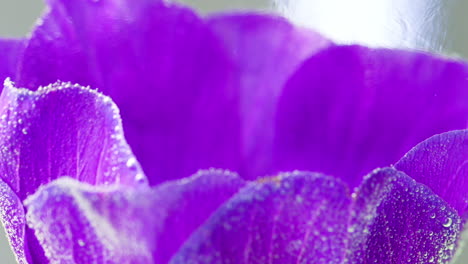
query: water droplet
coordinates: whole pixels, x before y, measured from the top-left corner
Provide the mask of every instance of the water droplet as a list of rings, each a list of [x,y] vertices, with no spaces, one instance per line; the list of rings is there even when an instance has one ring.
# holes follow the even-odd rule
[[[126,163],[126,165],[127,167],[132,169],[136,169],[135,167],[137,163],[136,159],[133,157],[132,157],[128,159]]]
[[[434,219],[436,216],[435,212],[434,214],[433,212],[430,216],[431,219]]]
[[[26,135],[27,133],[28,135],[28,132],[26,128],[24,128],[20,131],[22,131],[22,133]]]
[[[83,247],[85,244],[85,243],[82,239],[78,239],[77,242],[79,246]]]
[[[449,217],[448,216],[443,224],[443,226],[448,228],[449,227],[452,225],[452,219]]]
[[[144,175],[140,173],[137,173],[135,177],[135,180],[139,183],[145,183],[146,181],[146,179]]]
[[[303,197],[299,195],[297,195],[296,198],[296,202],[298,203],[302,203],[303,201]]]

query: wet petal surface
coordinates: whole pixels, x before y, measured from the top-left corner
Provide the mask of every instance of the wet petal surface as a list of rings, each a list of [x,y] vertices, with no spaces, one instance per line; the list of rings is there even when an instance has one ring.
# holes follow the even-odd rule
[[[260,263],[341,263],[344,256],[347,237],[347,224],[349,212],[350,198],[346,187],[340,182],[320,174],[304,173],[299,173],[286,174],[273,178],[262,179],[247,186],[223,206],[189,239],[175,256],[170,263],[227,263],[249,264]]]
[[[417,181],[426,185],[449,204],[458,211],[459,215],[464,216],[465,220],[468,216],[467,214],[468,204],[468,130],[458,130],[436,135],[424,141],[416,146],[395,164],[395,168],[405,173]]]
[[[53,263],[166,263],[182,244],[221,204],[232,196],[244,183],[236,174],[218,170],[200,171],[200,172],[188,178],[166,183],[152,189],[145,187],[130,187],[116,186],[96,187],[77,182],[67,178],[62,178],[42,188],[25,202],[28,209],[27,217],[29,226],[33,229],[45,251],[45,255]]]
[[[156,200],[155,211],[164,218],[156,224],[158,232],[156,237],[157,241],[156,249],[154,253],[156,263],[167,263],[172,256],[196,229],[203,224],[216,209],[235,194],[245,183],[238,175],[229,172],[211,169],[213,170],[200,171],[196,174],[190,177],[177,181],[172,181],[159,185],[154,191],[157,195]]]
[[[126,137],[152,184],[193,174],[198,170],[213,167],[229,169],[240,173],[247,178],[254,178],[265,174],[271,165],[272,118],[277,97],[285,80],[304,59],[330,43],[315,33],[294,27],[281,18],[255,14],[245,15],[216,16],[203,20],[188,9],[160,1],[57,1],[50,2],[51,11],[36,28],[28,44],[18,77],[19,84],[32,89],[59,79],[92,86],[111,96],[122,112]]]
[[[356,199],[354,207],[354,213],[349,230],[351,235],[347,256],[347,263],[418,263],[422,264],[431,263],[449,263],[454,254],[462,227],[460,218],[455,210],[425,186],[416,182],[405,174],[394,169],[386,168],[375,171],[367,177],[356,193]]]
[[[78,86],[74,86],[67,83],[57,83],[49,87],[42,88],[36,92],[14,88],[12,83],[7,82],[0,97],[0,116],[1,120],[0,131],[0,153],[3,160],[0,164],[1,178],[11,189],[19,201],[23,201],[27,196],[34,193],[40,185],[45,184],[59,177],[68,176],[88,183],[100,185],[119,183],[125,185],[137,185],[145,182],[145,178],[123,137],[121,123],[117,108],[110,99],[94,91]],[[33,261],[44,262],[42,249],[37,243],[36,239],[30,230],[26,228],[26,238],[19,237],[15,239],[26,239]],[[7,234],[11,240],[13,234]],[[9,200],[13,197],[4,197]]]
[[[109,98],[92,90],[80,86],[67,83],[58,83],[42,88],[36,92],[15,88],[12,83],[7,82],[0,98],[0,112],[2,120],[0,130],[1,153],[4,160],[0,165],[2,173],[2,178],[13,190],[22,199],[35,192],[40,185],[62,176],[67,176],[93,184],[109,184],[116,183],[130,185],[138,184],[145,181],[144,176],[124,139],[118,110]]]
[[[19,264],[24,264],[29,263],[31,257],[30,257],[26,239],[25,238],[25,226],[26,222],[25,217],[25,212],[21,201],[6,183],[0,179],[0,219],[4,227],[11,247]]]
[[[152,223],[157,222],[157,215],[153,213],[153,202],[149,187],[144,186],[134,189],[119,187],[95,187],[75,181],[70,178],[60,178],[50,184],[40,188],[38,192],[26,200],[25,204],[28,210],[27,215],[28,224],[33,230],[51,264],[60,263],[154,263],[152,253],[154,242],[155,227]]]

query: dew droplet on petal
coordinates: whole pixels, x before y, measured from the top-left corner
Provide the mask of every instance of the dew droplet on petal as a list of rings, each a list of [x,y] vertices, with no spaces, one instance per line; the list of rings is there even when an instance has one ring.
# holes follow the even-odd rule
[[[443,224],[443,226],[448,228],[449,227],[452,225],[452,219],[449,217],[447,217]]]

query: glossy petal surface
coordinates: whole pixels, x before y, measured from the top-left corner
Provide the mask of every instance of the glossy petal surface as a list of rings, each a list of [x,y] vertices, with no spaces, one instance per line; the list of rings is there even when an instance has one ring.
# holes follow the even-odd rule
[[[25,42],[23,39],[0,39],[0,84],[8,77],[12,78],[16,75],[18,63],[22,54],[24,48]]]
[[[232,110],[237,108],[237,97],[231,81],[232,65],[225,55],[220,44],[202,20],[190,10],[159,1],[83,1],[74,0],[70,1],[53,1],[51,15],[46,16],[44,24],[38,27],[26,50],[26,57],[19,80],[30,88],[58,79],[76,82],[98,88],[114,99],[122,113],[126,137],[149,178],[153,184],[169,179],[187,177],[202,168],[218,167],[234,169],[238,167],[238,115]],[[47,67],[47,73],[43,74],[35,69]],[[55,56],[43,56],[45,48]],[[58,67],[62,62],[66,63],[65,67]],[[76,72],[77,68],[86,70]]]
[[[418,182],[425,184],[454,208],[458,211],[459,215],[464,216],[465,220],[468,216],[467,214],[468,204],[468,130],[458,130],[436,135],[424,141],[416,146],[395,164],[395,168],[406,173]]]
[[[52,263],[166,263],[172,255],[197,227],[203,223],[222,203],[228,199],[244,184],[237,175],[221,171],[211,170],[200,172],[192,177],[162,184],[154,189],[145,188],[95,187],[80,183],[67,178],[57,180],[43,188],[25,202],[28,209],[27,217],[29,226],[34,229],[35,233],[45,250],[46,255]]]
[[[30,89],[53,82],[58,79],[92,86],[111,96],[122,112],[126,137],[152,184],[160,183],[165,180],[185,177],[199,170],[213,167],[229,169],[251,178],[265,174],[271,164],[272,116],[280,88],[289,75],[305,57],[329,43],[313,32],[295,28],[280,18],[256,15],[219,16],[204,21],[188,9],[160,1],[82,1],[78,0],[62,1],[50,2],[51,10],[34,32],[28,44],[18,77],[18,82]]]
[[[11,247],[19,264],[27,264],[30,259],[31,260],[25,238],[25,212],[21,201],[6,183],[0,179],[0,219],[5,229]]]
[[[156,248],[154,252],[156,263],[167,263],[172,256],[196,229],[205,222],[212,213],[239,190],[246,183],[235,174],[225,171],[211,169],[206,171],[200,171],[196,174],[190,177],[177,181],[172,181],[162,184],[155,188],[156,199],[155,212],[161,216],[161,221],[154,223],[157,227],[158,232],[156,236],[157,242]]]
[[[331,42],[316,33],[306,29],[295,26],[282,18],[256,14],[234,14],[232,15],[220,15],[209,18],[208,22],[210,26],[221,39],[229,55],[233,59],[237,76],[236,80],[240,101],[239,111],[241,117],[242,153],[244,163],[237,171],[245,178],[254,179],[260,175],[265,175],[271,166],[271,150],[273,134],[273,117],[278,98],[286,81],[302,62],[312,54],[332,44]]]
[[[419,264],[434,263],[449,263],[454,253],[461,230],[461,221],[456,211],[444,201],[425,186],[416,182],[405,174],[390,168],[377,170],[367,177],[356,193],[356,201],[354,207],[354,215],[352,219],[350,229],[351,233],[349,249],[347,256],[347,263],[415,263]]]
[[[319,174],[299,173],[287,174],[273,178],[262,179],[247,186],[217,211],[184,245],[171,261],[172,264],[229,263],[243,264],[268,263],[342,263],[347,239],[347,224],[351,200],[345,186],[337,180]]]
[[[149,188],[144,186],[134,189],[130,189],[114,187],[100,188],[78,182],[68,178],[61,178],[39,189],[37,193],[29,197],[25,202],[28,211],[27,216],[28,225],[34,230],[36,236],[43,247],[46,255],[51,264],[60,263],[154,263],[152,253],[154,246],[155,224],[158,216],[154,212],[152,196]]]
[[[342,178],[352,186],[358,186],[362,177],[377,167],[384,167],[394,163],[419,142],[435,134],[451,130],[466,128],[468,121],[468,66],[461,62],[448,60],[421,53],[380,49],[370,49],[358,46],[340,46],[327,49],[309,59],[287,84],[277,109],[274,154],[275,171],[286,171],[296,169],[322,172]]]
[[[43,88],[36,92],[14,88],[11,83],[7,82],[0,98],[0,114],[1,118],[0,133],[0,152],[3,162],[0,163],[1,178],[12,190],[21,201],[36,191],[39,186],[62,176],[67,176],[93,184],[106,184],[119,183],[125,185],[133,185],[145,182],[145,178],[123,137],[121,123],[117,109],[110,99],[94,91],[85,88],[64,83],[57,83],[52,86]],[[42,262],[42,250],[28,228],[26,231],[28,246],[35,261]]]
[[[117,183],[129,185],[139,184],[145,180],[137,163],[123,137],[121,123],[118,110],[109,98],[89,89],[66,83],[59,83],[43,88],[36,92],[14,88],[12,83],[6,83],[4,90],[0,98],[0,112],[2,120],[0,134],[1,153],[4,160],[0,165],[2,179],[17,193],[20,199],[25,199],[27,195],[34,193],[39,186],[62,176],[67,176],[93,184],[108,184]]]

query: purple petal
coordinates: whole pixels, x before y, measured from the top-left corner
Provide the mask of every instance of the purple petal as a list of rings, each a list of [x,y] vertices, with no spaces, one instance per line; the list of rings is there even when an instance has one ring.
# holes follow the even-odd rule
[[[242,153],[245,163],[238,171],[244,177],[252,179],[266,174],[271,166],[271,153],[273,117],[278,97],[286,81],[305,59],[319,50],[331,45],[331,42],[314,32],[294,26],[284,19],[265,15],[247,14],[236,14],[232,15],[220,15],[210,18],[208,22],[218,36],[222,39],[227,51],[237,67],[240,104],[242,143]]]
[[[25,202],[28,211],[26,217],[29,225],[35,232],[36,236],[43,247],[47,258],[52,263],[153,263],[152,250],[154,246],[155,222],[158,216],[154,214],[150,188],[143,186],[132,189],[120,187],[96,187],[78,182],[68,178],[61,178],[41,188],[37,193],[29,197]]]
[[[4,80],[9,77],[11,78],[15,77],[17,71],[18,63],[22,54],[26,42],[22,39],[0,39],[0,83],[3,83]]]
[[[3,160],[0,164],[1,179],[7,184],[21,201],[36,191],[39,186],[62,176],[69,176],[93,184],[116,184],[133,185],[145,182],[145,178],[123,137],[120,118],[116,107],[109,98],[89,89],[64,83],[58,83],[52,86],[43,88],[36,92],[14,88],[11,83],[7,82],[0,98],[0,116],[1,120],[0,133],[0,154]],[[26,228],[26,238],[28,246],[34,261],[42,264],[43,259],[41,249],[30,230]],[[7,233],[9,239],[23,239],[23,237],[13,238],[14,233]],[[14,199],[6,195],[3,199]],[[4,216],[3,223],[7,221]]]
[[[468,121],[468,67],[464,63],[435,57],[422,53],[381,49],[372,49],[356,46],[340,46],[330,48],[312,57],[288,82],[281,97],[277,113],[274,155],[274,171],[285,171],[295,169],[318,171],[342,178],[352,186],[358,185],[362,177],[375,168],[388,166],[395,162],[416,144],[435,134],[456,129],[466,128]]]
[[[275,178],[264,179],[253,183],[243,189],[229,201],[220,208],[203,226],[198,229],[169,263],[240,263],[342,263],[346,248],[348,215],[351,201],[346,186],[342,183],[332,178],[325,177],[321,174],[301,173],[297,173],[281,175]]]
[[[465,220],[468,216],[467,214],[468,204],[468,130],[458,130],[436,135],[424,141],[416,146],[395,164],[395,168],[404,172],[418,182],[425,184],[454,208],[458,211],[459,215],[464,216]]]
[[[0,179],[0,215],[0,219],[4,227],[11,247],[16,257],[17,263],[24,264],[31,263],[30,260],[31,259],[25,239],[25,214],[23,206],[20,200],[17,196],[5,182]]]
[[[89,89],[67,83],[59,83],[43,88],[36,92],[14,88],[12,83],[6,82],[4,90],[0,98],[0,113],[2,120],[0,131],[1,154],[4,162],[0,163],[1,177],[8,184],[21,200],[36,191],[39,186],[62,176],[67,176],[93,184],[111,184],[116,183],[130,185],[134,185],[145,181],[144,176],[124,139],[118,110],[109,98]]]
[[[225,201],[231,197],[244,183],[237,175],[221,171],[211,170],[201,172],[189,178],[163,184],[152,190],[147,188],[93,187],[65,178],[60,179],[42,188],[25,202],[28,209],[27,217],[29,226],[34,230],[49,259],[60,263],[72,259],[77,263],[166,263],[172,255],[190,235],[197,228]]]
[[[32,89],[59,79],[96,87],[112,97],[122,112],[126,137],[152,184],[193,174],[200,169],[215,167],[238,171],[250,178],[265,174],[272,157],[263,158],[271,151],[271,137],[272,117],[277,95],[285,80],[303,59],[329,43],[314,33],[295,28],[280,18],[256,15],[220,16],[204,21],[188,9],[160,1],[100,1],[56,0],[51,2],[51,11],[36,29],[26,49],[18,81],[22,85]],[[263,144],[252,144],[258,139],[265,139]],[[262,111],[256,105],[260,103],[265,106]]]
[[[355,214],[352,219],[350,228],[351,236],[349,249],[347,258],[349,263],[448,263],[454,254],[461,229],[461,221],[455,210],[425,186],[416,182],[405,174],[390,168],[375,171],[367,178],[357,191],[354,209]]]
[[[30,88],[58,79],[92,85],[112,97],[122,112],[126,137],[152,184],[173,178],[181,178],[194,173],[201,168],[216,167],[234,169],[238,167],[239,153],[238,115],[234,110],[238,104],[231,78],[232,64],[225,55],[222,46],[205,23],[190,10],[157,1],[81,1],[54,1],[50,15],[45,18],[44,24],[36,29],[26,51],[20,82]],[[47,74],[38,70],[47,68]],[[43,56],[49,52],[54,56]],[[75,69],[89,69],[81,72]]]
[[[156,249],[154,254],[156,263],[167,263],[172,256],[187,239],[201,224],[205,222],[214,211],[240,189],[245,183],[236,174],[215,170],[209,170],[207,171],[201,171],[189,178],[186,178],[179,181],[171,181],[158,186],[154,191],[157,195],[155,208],[157,213],[164,216],[164,220],[157,223],[157,230],[159,231],[156,237],[157,241]]]

